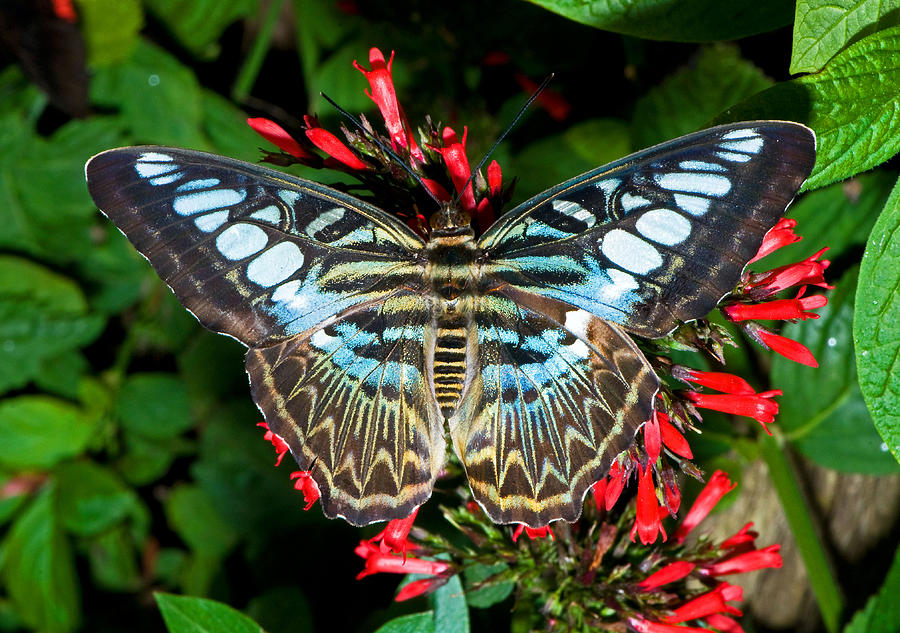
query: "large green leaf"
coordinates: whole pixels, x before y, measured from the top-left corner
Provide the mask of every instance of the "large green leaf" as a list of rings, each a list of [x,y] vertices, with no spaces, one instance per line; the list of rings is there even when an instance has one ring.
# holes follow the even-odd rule
[[[509,580],[497,581],[494,577],[509,569],[507,564],[501,562],[493,565],[479,564],[470,565],[465,570],[466,600],[471,607],[486,608],[502,601],[510,596],[515,587],[515,583]]]
[[[429,596],[434,613],[434,633],[470,633],[468,606],[459,574],[452,576],[449,581]]]
[[[64,401],[46,396],[20,396],[0,402],[0,464],[13,468],[47,468],[64,459],[81,453],[95,432],[96,423],[79,408]]]
[[[435,629],[433,615],[432,611],[406,615],[395,618],[389,621],[377,629],[376,633],[435,633]]]
[[[117,402],[117,414],[126,432],[137,434],[149,439],[164,440],[178,435],[192,428],[194,421],[191,414],[190,403],[185,385],[176,375],[163,373],[144,373],[130,375],[122,385]]]
[[[615,0],[529,0],[533,3],[578,22],[598,28],[648,39],[688,42],[706,42],[735,39],[775,29],[789,23],[793,17],[792,4],[778,0],[732,0],[726,3],[719,0],[644,0],[639,2]]]
[[[54,471],[58,481],[58,511],[61,522],[67,530],[81,536],[94,536],[130,518],[138,534],[145,535],[149,524],[149,512],[132,489],[126,487],[112,471],[94,462],[87,460],[76,460],[60,464]]]
[[[900,26],[873,34],[854,44],[834,57],[821,72],[779,84],[752,97],[728,110],[717,118],[717,122],[757,119],[782,119],[807,123],[816,133],[818,142],[816,166],[803,188],[815,189],[866,171],[890,158],[900,150],[900,117],[895,116],[900,104]]]
[[[891,194],[869,238],[860,269],[853,336],[856,347],[856,358],[861,389],[875,424],[888,449],[900,462],[900,263],[900,181]]]
[[[259,0],[231,0],[227,2],[220,0],[145,0],[149,11],[165,23],[180,44],[196,55],[207,58],[215,57],[219,51],[218,40],[226,28],[237,20],[255,15],[259,7]]]
[[[263,629],[251,619],[227,605],[212,600],[194,597],[173,595],[157,592],[154,596],[169,633],[262,633]]]
[[[894,555],[894,560],[886,578],[877,594],[871,597],[864,608],[856,613],[851,621],[844,629],[844,633],[896,633],[900,628],[900,602],[897,598],[900,593],[900,547]]]
[[[54,510],[55,496],[53,486],[48,486],[34,500],[12,526],[3,544],[7,556],[0,570],[7,591],[19,615],[29,627],[47,633],[67,633],[76,629],[80,619],[80,602],[73,556],[68,542],[61,529],[60,522]]]
[[[138,591],[144,583],[138,561],[140,556],[134,537],[123,523],[87,540],[85,546],[93,578],[98,586],[111,591],[132,592]]]
[[[106,65],[126,59],[137,43],[139,31],[143,25],[143,11],[140,0],[76,0],[88,51],[88,58],[91,65]]]
[[[24,386],[36,376],[45,361],[87,344],[97,337],[104,325],[100,316],[88,314],[87,304],[79,288],[71,281],[29,261],[11,256],[0,256],[0,346],[4,355],[0,366],[0,392]]]
[[[717,45],[703,48],[691,64],[668,77],[658,86],[645,93],[636,103],[632,122],[634,147],[647,147],[683,135],[701,128],[716,115],[745,98],[769,87],[773,83],[756,66],[740,57],[739,51],[735,46]]]
[[[880,474],[895,472],[900,468],[894,459],[882,449],[882,441],[875,430],[858,385],[852,337],[853,303],[857,272],[855,267],[836,283],[836,289],[829,294],[829,305],[817,311],[821,318],[788,325],[782,334],[803,343],[812,351],[821,366],[812,368],[778,356],[773,359],[772,383],[783,391],[778,419],[788,438],[799,451],[820,465],[841,471]]]
[[[790,73],[814,72],[819,70],[837,53],[849,43],[883,28],[897,25],[900,0],[799,0],[796,5],[793,35],[793,43],[790,67]]]

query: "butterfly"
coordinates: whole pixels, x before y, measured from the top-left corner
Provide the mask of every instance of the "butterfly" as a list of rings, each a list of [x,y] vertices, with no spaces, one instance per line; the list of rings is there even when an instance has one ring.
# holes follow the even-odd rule
[[[573,521],[579,517],[585,495],[651,416],[660,381],[631,335],[652,339],[667,335],[681,323],[703,317],[736,286],[746,265],[813,169],[816,137],[808,127],[789,122],[753,121],[710,128],[652,147],[557,185],[506,213],[477,239],[460,209],[449,206],[435,214],[427,242],[387,212],[332,188],[263,167],[197,151],[155,146],[112,149],[92,157],[86,165],[87,186],[97,206],[114,222],[203,326],[244,343],[252,396],[273,432],[286,441],[301,469],[310,471],[320,490],[323,513],[358,525],[405,517],[429,498],[445,460],[447,434],[467,476],[473,495],[493,522],[542,526],[559,519]]]

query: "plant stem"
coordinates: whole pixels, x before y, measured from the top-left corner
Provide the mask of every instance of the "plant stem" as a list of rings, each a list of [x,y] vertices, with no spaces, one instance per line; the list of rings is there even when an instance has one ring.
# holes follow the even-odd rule
[[[264,17],[262,24],[251,49],[240,69],[232,90],[232,98],[239,103],[243,103],[248,96],[255,82],[269,48],[276,23],[282,9],[285,0],[271,0],[268,10]]]
[[[777,492],[809,577],[813,592],[818,603],[826,629],[831,633],[839,632],[844,603],[844,598],[836,577],[828,554],[823,547],[820,530],[813,520],[810,505],[799,485],[795,468],[787,453],[788,448],[783,434],[777,429],[773,429],[773,437],[764,436],[760,444],[760,452],[767,465],[771,480]]]

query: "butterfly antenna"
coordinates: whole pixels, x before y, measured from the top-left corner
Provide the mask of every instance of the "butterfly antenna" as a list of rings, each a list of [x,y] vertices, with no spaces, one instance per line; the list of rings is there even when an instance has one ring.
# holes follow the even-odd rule
[[[338,105],[336,102],[323,92],[319,94],[334,107],[339,113],[350,121],[378,147],[383,152],[393,159],[393,161],[413,177],[413,178],[428,194],[439,206],[443,206],[443,203],[425,183],[421,177],[404,161],[393,151],[382,143],[373,133],[366,129],[359,119]]]
[[[475,169],[471,171],[470,175],[464,186],[459,190],[462,192],[466,191],[468,187],[495,150],[515,126],[527,110],[546,88],[555,76],[552,72],[542,82],[520,109],[511,123],[492,145]],[[458,201],[462,193],[459,193],[454,197],[453,204],[455,205]]]

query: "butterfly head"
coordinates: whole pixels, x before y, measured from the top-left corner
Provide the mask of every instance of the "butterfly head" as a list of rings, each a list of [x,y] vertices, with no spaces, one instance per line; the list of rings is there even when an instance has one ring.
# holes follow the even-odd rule
[[[457,205],[451,203],[442,205],[440,209],[431,216],[429,222],[433,233],[440,235],[458,235],[472,232],[471,223],[471,216]]]

